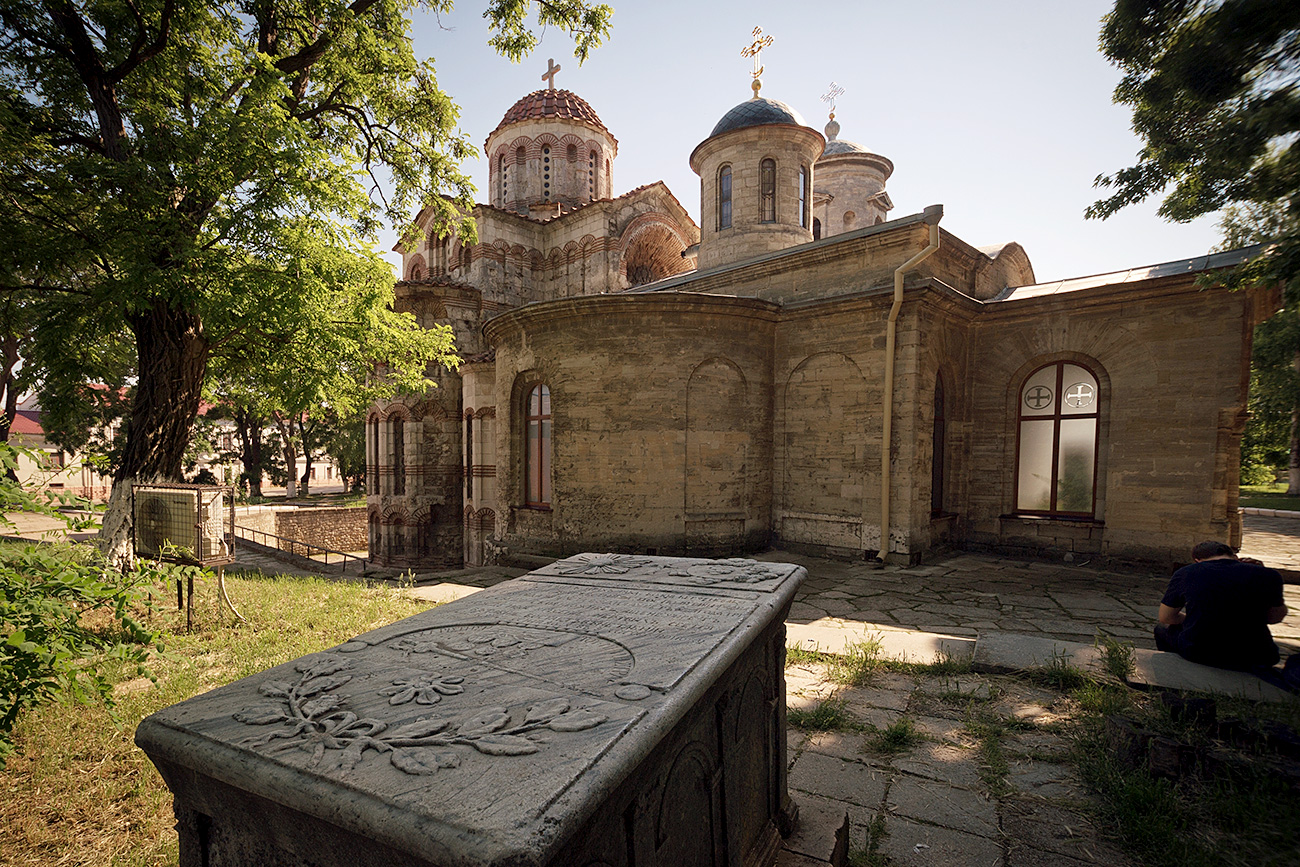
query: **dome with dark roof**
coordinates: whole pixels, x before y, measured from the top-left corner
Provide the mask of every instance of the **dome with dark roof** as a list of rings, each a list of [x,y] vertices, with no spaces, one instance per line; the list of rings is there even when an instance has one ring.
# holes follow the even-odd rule
[[[805,122],[796,110],[784,103],[774,99],[755,97],[739,104],[723,115],[710,134],[709,139],[726,132],[756,126],[778,124],[787,124],[806,126]]]
[[[842,140],[835,139],[827,142],[822,158],[838,155],[854,153],[869,154],[866,148],[856,143]]]
[[[593,127],[613,137],[589,104],[571,91],[563,89],[542,89],[526,95],[517,101],[505,114],[489,138],[506,126],[527,120],[540,119],[573,120]]]

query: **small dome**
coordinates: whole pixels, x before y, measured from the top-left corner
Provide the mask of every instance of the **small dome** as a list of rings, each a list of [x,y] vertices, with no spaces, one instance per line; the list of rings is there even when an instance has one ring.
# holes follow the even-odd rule
[[[869,154],[870,152],[860,145],[854,142],[838,140],[837,136],[841,129],[840,125],[834,118],[833,112],[825,128],[825,133],[827,141],[822,158],[838,155],[856,153]]]
[[[505,114],[501,121],[488,137],[489,139],[506,126],[531,119],[548,119],[573,120],[593,127],[609,135],[609,131],[588,103],[576,94],[564,89],[543,89],[528,94],[517,101]]]
[[[709,139],[726,132],[756,126],[778,124],[787,124],[806,126],[805,122],[796,110],[781,101],[760,97],[755,97],[739,104],[727,112],[718,122],[710,134]]]

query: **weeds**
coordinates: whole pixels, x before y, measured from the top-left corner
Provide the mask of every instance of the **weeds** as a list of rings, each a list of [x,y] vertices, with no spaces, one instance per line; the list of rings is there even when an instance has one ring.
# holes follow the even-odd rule
[[[910,718],[901,717],[886,728],[875,730],[866,740],[864,748],[869,751],[881,754],[894,754],[905,751],[926,740],[925,734],[919,730]]]
[[[848,646],[844,653],[833,656],[829,662],[828,676],[833,682],[853,686],[862,686],[869,685],[877,674],[885,667],[885,662],[881,658],[881,643],[879,636]]]
[[[786,658],[785,663],[786,667],[811,664],[827,661],[829,656],[819,651],[806,649],[800,646],[796,645],[786,647]]]
[[[1111,636],[1106,635],[1099,630],[1094,641],[1094,645],[1101,653],[1104,667],[1107,672],[1121,682],[1126,682],[1135,670],[1135,656],[1134,645],[1130,642],[1123,642]]]
[[[860,729],[861,725],[848,710],[846,701],[835,696],[824,700],[810,710],[802,708],[787,708],[787,725],[808,731],[852,731]]]
[[[888,835],[884,817],[878,813],[865,828],[865,836],[863,848],[850,851],[848,858],[849,867],[889,867],[894,861],[886,854],[879,851],[881,845]]]
[[[1069,693],[1086,686],[1092,681],[1085,672],[1071,664],[1069,654],[1064,652],[1054,653],[1048,665],[1029,672],[1028,676],[1031,681],[1058,691]]]

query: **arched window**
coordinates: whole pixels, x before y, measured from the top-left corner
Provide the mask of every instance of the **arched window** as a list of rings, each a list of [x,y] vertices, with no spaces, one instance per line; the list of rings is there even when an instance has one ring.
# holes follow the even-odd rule
[[[380,422],[377,415],[371,420],[370,443],[370,457],[368,471],[368,481],[367,495],[379,495],[380,435]]]
[[[551,174],[551,150],[549,146],[542,147],[543,161],[542,169],[543,171],[543,194],[544,198],[549,200],[551,196],[551,186],[550,182]]]
[[[596,199],[596,180],[595,176],[596,164],[596,151],[592,150],[589,154],[588,173],[588,192],[589,198]]]
[[[525,183],[526,155],[525,149],[521,146],[516,149],[515,156],[515,182],[516,190],[515,194],[516,198],[520,198],[526,189]]]
[[[1099,390],[1096,375],[1080,365],[1062,361],[1039,368],[1028,377],[1020,389],[1016,475],[1016,510],[1020,512],[1054,515],[1092,517],[1095,507],[1099,412]]]
[[[718,229],[730,228],[732,224],[732,171],[730,165],[725,165],[719,170],[718,183]]]
[[[533,387],[529,393],[526,406],[525,505],[549,509],[551,498],[551,403],[549,387],[542,383]]]
[[[760,222],[771,223],[776,221],[776,162],[769,158],[763,160],[760,165]]]
[[[504,153],[498,157],[498,170],[499,192],[500,200],[498,204],[504,206],[507,195],[508,184],[507,179],[507,173]]]
[[[822,235],[822,227],[820,219],[814,218],[812,222],[812,231],[814,240],[820,239]]]
[[[807,166],[801,166],[799,180],[799,212],[800,228],[809,228],[809,172]]]
[[[404,420],[400,417],[392,419],[393,451],[392,461],[393,471],[393,495],[404,495],[406,486],[406,471],[404,449]]]
[[[944,513],[944,504],[946,437],[946,416],[945,397],[942,380],[937,378],[935,387],[932,444],[931,514],[935,517]]]
[[[843,227],[845,231],[852,229],[856,222],[856,215],[854,211],[850,210],[844,212],[843,217]]]
[[[473,417],[467,414],[465,418],[464,448],[465,462],[465,495],[467,500],[473,500]]]

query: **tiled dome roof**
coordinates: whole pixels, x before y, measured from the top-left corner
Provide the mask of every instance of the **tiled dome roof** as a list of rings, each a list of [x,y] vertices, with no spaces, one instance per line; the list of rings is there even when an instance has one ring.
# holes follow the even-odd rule
[[[825,128],[827,143],[823,153],[823,157],[854,153],[871,154],[867,149],[854,142],[836,139],[840,129],[840,125],[834,118],[833,112]]]
[[[755,97],[739,104],[723,115],[710,134],[709,138],[734,130],[755,126],[775,124],[789,124],[806,126],[803,119],[795,109],[780,101],[761,97]]]
[[[549,119],[574,120],[595,127],[608,135],[609,131],[588,103],[571,91],[563,89],[543,89],[528,94],[517,101],[507,112],[488,138],[508,125],[531,119]]]

